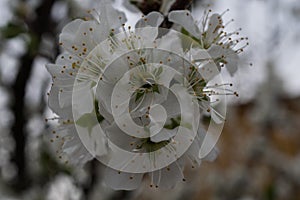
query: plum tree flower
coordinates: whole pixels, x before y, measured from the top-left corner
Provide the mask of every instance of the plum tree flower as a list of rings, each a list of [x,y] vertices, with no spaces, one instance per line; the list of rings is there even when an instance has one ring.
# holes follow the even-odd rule
[[[52,132],[53,134],[51,142],[55,143],[57,153],[59,158],[67,162],[72,161],[70,162],[76,165],[82,165],[93,158],[91,155],[82,144],[76,132],[73,119],[72,108],[72,93],[75,77],[82,63],[90,51],[95,48],[95,46],[110,36],[111,32],[121,27],[126,20],[124,13],[116,10],[108,2],[104,1],[104,4],[99,7],[99,10],[93,10],[89,12],[95,16],[94,20],[90,20],[76,19],[65,26],[62,31],[59,38],[59,45],[66,51],[57,57],[55,64],[48,64],[47,69],[52,76],[53,82],[51,90],[49,94],[49,106],[59,117],[59,122],[60,126]],[[83,102],[87,99],[80,98]]]
[[[199,43],[201,48],[207,50],[209,54],[214,60],[215,63],[221,67],[225,66],[232,76],[237,70],[238,60],[238,56],[249,43],[247,42],[248,38],[246,37],[238,37],[240,29],[236,31],[228,33],[225,30],[226,26],[222,19],[222,15],[226,13],[220,14],[211,14],[211,10],[206,11],[199,27],[197,21],[195,21],[191,13],[187,10],[181,11],[174,11],[170,12],[168,17],[169,21],[173,22],[178,25],[182,26],[182,32],[189,35]],[[243,42],[242,47],[239,43]],[[237,38],[234,37],[237,36]]]
[[[102,6],[89,12],[94,17],[86,21],[77,19],[66,25],[60,36],[60,44],[65,51],[59,56],[54,64],[48,64],[47,68],[53,79],[53,83],[49,96],[49,106],[58,116],[54,118],[58,121],[59,125],[52,133],[51,141],[55,145],[59,158],[74,165],[81,166],[93,158],[97,159],[107,166],[104,178],[105,183],[113,189],[132,190],[138,188],[144,176],[148,176],[150,180],[150,187],[173,188],[178,181],[185,181],[183,170],[186,163],[190,162],[193,167],[198,167],[203,159],[212,160],[216,158],[218,150],[214,147],[217,139],[216,135],[210,133],[210,125],[207,132],[202,123],[203,116],[207,113],[211,113],[212,125],[222,127],[226,109],[219,110],[212,105],[210,95],[218,95],[220,91],[227,92],[222,83],[212,86],[208,84],[211,79],[220,76],[219,64],[227,62],[227,68],[231,62],[230,57],[238,53],[232,50],[233,46],[228,42],[229,48],[219,50],[216,44],[222,41],[209,26],[204,35],[198,35],[199,30],[182,24],[186,32],[182,33],[172,29],[167,31],[159,28],[164,19],[163,15],[157,12],[152,12],[142,18],[136,23],[135,28],[125,26],[126,17],[123,13],[114,9],[107,0]],[[181,25],[182,13],[186,15],[186,11],[178,11],[169,14],[169,18]],[[223,59],[217,58],[221,51],[221,55],[230,50]],[[212,128],[218,130],[220,135],[220,128]],[[220,102],[219,107],[225,106]]]

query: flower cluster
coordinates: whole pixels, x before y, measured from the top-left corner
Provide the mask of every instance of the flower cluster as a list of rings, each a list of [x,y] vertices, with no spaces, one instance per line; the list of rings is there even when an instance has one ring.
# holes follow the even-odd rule
[[[104,179],[106,184],[112,188],[130,190],[138,188],[143,178],[148,175],[150,182],[150,187],[171,188],[179,181],[185,181],[183,169],[188,162],[194,168],[200,165],[202,159],[213,160],[217,155],[217,149],[214,147],[224,121],[225,115],[224,103],[222,97],[212,100],[212,96],[221,96],[228,93],[237,94],[227,89],[230,84],[224,84],[220,78],[221,67],[225,66],[232,75],[237,71],[238,54],[244,48],[235,49],[236,45],[244,38],[232,39],[238,32],[230,33],[224,32],[224,27],[220,14],[206,14],[200,29],[188,11],[173,11],[169,13],[169,20],[175,24],[173,29],[166,30],[160,27],[165,17],[158,12],[152,12],[140,19],[133,28],[125,25],[126,19],[125,14],[115,9],[106,0],[99,8],[89,11],[93,19],[89,20],[76,19],[65,26],[60,36],[60,44],[64,51],[57,59],[54,64],[48,64],[47,68],[53,79],[53,83],[49,96],[49,106],[57,116],[59,126],[52,132],[50,140],[55,146],[59,158],[67,163],[81,166],[92,159],[97,159],[107,166]],[[203,127],[203,118],[210,112],[211,123],[207,130]],[[221,80],[219,84],[209,85],[211,79]],[[180,31],[176,30],[176,26],[181,26]]]
[[[249,45],[247,37],[238,37],[240,33],[241,29],[233,32],[228,33],[225,31],[226,25],[230,23],[224,24],[222,19],[222,15],[226,13],[220,14],[211,14],[211,10],[206,11],[201,22],[201,27],[198,26],[198,22],[194,20],[190,12],[186,10],[182,11],[172,11],[169,15],[169,21],[173,22],[181,26],[182,30],[185,34],[189,35],[199,43],[202,49],[206,49],[209,54],[213,60],[218,66],[222,67],[226,66],[227,69],[232,76],[237,70],[238,64],[238,54],[243,52],[244,48]]]

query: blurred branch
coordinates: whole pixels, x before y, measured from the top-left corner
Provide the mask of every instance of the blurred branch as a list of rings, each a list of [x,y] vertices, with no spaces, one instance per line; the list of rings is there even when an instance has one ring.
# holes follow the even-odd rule
[[[98,170],[99,166],[98,163],[99,161],[95,159],[89,163],[87,164],[89,176],[89,178],[86,184],[82,186],[83,190],[84,199],[90,199],[92,195],[94,189],[97,184],[99,178],[100,178],[98,173],[96,173],[100,170]]]
[[[176,2],[171,6],[170,11],[176,10],[180,10],[189,9],[191,6],[194,0],[176,0],[178,1],[174,1]]]
[[[12,91],[13,99],[11,109],[14,116],[14,122],[12,126],[12,136],[15,141],[15,148],[14,152],[12,156],[12,160],[15,164],[17,168],[17,174],[15,179],[13,185],[16,190],[22,190],[28,188],[30,185],[26,167],[26,151],[25,153],[27,134],[26,127],[27,121],[27,117],[25,111],[25,90],[31,74],[35,57],[38,51],[42,36],[47,31],[51,30],[49,24],[52,24],[50,17],[51,10],[55,0],[44,0],[41,4],[36,10],[36,18],[32,19],[24,19],[30,29],[28,36],[30,37],[30,41],[27,47],[27,51],[20,59],[20,63],[21,65],[17,74],[16,79],[12,86]]]
[[[130,3],[131,3],[137,7],[142,13],[146,15],[151,12],[154,11],[159,11],[162,4],[162,0],[145,0],[141,2],[137,1],[130,1]]]
[[[131,196],[132,198],[132,193],[134,192],[130,191],[120,190],[122,191],[115,191],[113,194],[110,198],[112,200],[118,199],[119,200],[128,200],[132,199]]]
[[[146,15],[153,11],[155,11],[159,12],[163,2],[162,0],[145,0],[141,2],[131,2],[145,15]],[[169,11],[176,10],[180,10],[189,9],[193,2],[193,0],[181,0],[176,0],[171,7]],[[194,1],[198,1],[196,0],[194,0]],[[201,0],[198,0],[199,1]]]
[[[13,90],[14,102],[11,108],[14,116],[14,123],[12,127],[12,135],[15,141],[15,149],[14,153],[12,157],[12,161],[16,163],[17,169],[17,176],[15,182],[16,189],[21,189],[27,186],[26,164],[25,153],[26,137],[25,132],[26,118],[24,115],[24,106],[25,102],[24,98],[25,94],[25,88],[30,75],[32,69],[33,59],[30,55],[25,54],[21,59],[22,66],[19,69],[16,80],[12,88]]]

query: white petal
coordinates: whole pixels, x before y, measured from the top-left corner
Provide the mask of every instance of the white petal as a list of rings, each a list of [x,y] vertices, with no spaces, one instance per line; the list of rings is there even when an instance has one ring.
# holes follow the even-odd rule
[[[75,56],[79,57],[83,59],[95,46],[105,39],[108,35],[110,30],[104,26],[105,27],[101,27],[96,21],[82,21],[80,24],[76,23],[74,24],[79,26],[74,31],[70,37],[71,32],[67,34],[63,31],[60,35],[59,40],[63,48],[69,52],[74,56]]]
[[[84,21],[78,28],[77,33],[76,31],[76,36],[73,41],[73,44],[79,49],[75,51],[78,56],[79,53],[83,54],[83,53],[87,55],[90,51],[94,49],[96,45],[100,43],[105,40],[109,35],[111,30],[108,26],[107,28],[103,26],[95,21]]]
[[[119,190],[132,190],[137,189],[140,185],[144,174],[140,173],[131,173],[119,172],[115,170],[108,167],[107,167],[104,173],[104,180],[107,186],[111,187],[112,189]]]
[[[165,15],[167,15],[172,5],[174,4],[176,0],[163,0],[162,3],[160,10],[160,12],[164,14]]]
[[[93,92],[91,88],[91,82],[84,82],[80,83],[76,83],[74,87],[73,93],[71,93],[72,97],[71,101],[73,105],[73,110],[75,110],[79,111],[80,114],[87,113],[92,113],[90,112],[94,111],[94,97]]]
[[[164,128],[160,131],[160,132],[155,135],[151,137],[151,141],[154,142],[158,143],[159,142],[166,141],[170,139],[175,136],[178,130],[178,128],[170,129],[172,130]]]
[[[223,123],[225,121],[223,116],[222,118],[218,112],[217,114],[217,111],[213,109],[212,109],[210,113],[211,115],[212,120],[216,123],[219,124]]]
[[[135,33],[138,38],[140,36],[143,47],[154,47],[154,42],[158,35],[158,28],[155,28],[148,26],[145,27],[136,29]]]
[[[93,157],[87,150],[83,144],[82,143],[78,135],[75,127],[73,123],[73,125],[61,125],[60,129],[63,131],[57,131],[60,137],[60,139],[64,138],[64,141],[62,147],[62,151],[67,157],[67,159],[72,165],[77,166],[83,166],[86,162],[90,161]]]
[[[171,31],[166,35],[165,35],[160,38],[156,40],[157,48],[160,49],[166,50],[171,52],[175,54],[183,55],[182,41],[182,37],[179,36],[177,32],[173,31]]]
[[[74,83],[75,77],[75,76],[77,72],[73,70],[62,68],[64,67],[59,65],[53,64],[47,64],[46,67],[48,71],[52,76],[54,85],[60,88],[72,87]],[[69,74],[71,73],[72,75]],[[63,70],[63,74],[62,72]],[[73,75],[74,73],[74,77]]]
[[[84,144],[84,148],[88,151],[91,156],[96,157],[96,156],[100,157],[107,154],[108,149],[106,143],[107,145],[107,139],[98,125],[99,125],[97,119],[90,119],[95,121],[96,122],[90,122],[95,124],[90,126],[93,126],[91,127],[86,127],[76,126],[77,134],[76,132],[76,137],[80,137],[80,141]],[[106,124],[105,126],[105,121],[102,121],[100,125],[102,127],[108,126]]]
[[[183,160],[181,159],[179,159],[167,167],[162,169],[149,174],[151,180],[153,175],[153,182],[158,188],[167,189],[171,189],[175,187],[176,183],[177,183],[184,180],[183,169]]]
[[[99,13],[94,17],[99,17],[98,21],[94,20],[88,21],[84,21],[80,19],[77,19],[67,24],[60,35],[60,39],[59,40],[62,45],[64,49],[76,56],[83,58],[98,44],[107,38],[113,29],[117,30],[122,24],[126,22],[126,18],[124,13],[116,10],[112,7],[111,2],[107,1],[103,1],[99,8],[97,11],[94,11]]]
[[[104,117],[110,124],[113,123],[113,119],[114,120],[112,115],[110,114],[112,113],[107,112],[109,111],[105,109],[107,108],[102,104],[102,102],[99,103],[98,101],[99,105],[99,111],[100,115]]]
[[[166,87],[169,87],[170,85],[170,83],[174,77],[177,73],[174,69],[168,68],[163,68],[162,72],[159,77],[158,82],[160,84]]]
[[[214,144],[214,140],[212,135],[205,130],[204,128],[200,127],[199,128],[198,132],[197,137],[194,142],[196,143],[195,145],[197,146],[196,149],[198,152],[198,158],[196,159],[202,159],[206,160],[211,161],[215,160],[217,157],[219,152],[217,148],[217,147],[214,146],[210,152],[204,157],[201,154],[200,149],[202,149],[204,145],[208,146],[209,148]],[[203,144],[204,140],[204,139],[210,144]],[[196,151],[194,151],[192,155],[195,159],[195,155]]]
[[[71,71],[75,76],[81,63],[81,59],[68,53],[63,53],[58,56],[55,62],[55,64],[47,64],[46,67],[48,71],[52,76],[56,76],[58,78],[63,78],[63,79],[71,77],[69,75]],[[64,71],[63,73],[61,72]]]
[[[174,23],[179,25],[181,26],[193,36],[197,38],[199,38],[201,34],[200,30],[199,29],[190,12],[185,10],[181,10],[179,11],[174,11],[170,12],[168,18],[170,22],[174,22]]]
[[[203,139],[206,133],[205,129],[204,129],[200,126],[198,129],[196,137],[195,137],[193,142],[186,153],[186,154],[191,161],[193,165],[195,165],[199,166],[201,163],[201,159],[199,157],[199,153]]]
[[[168,89],[164,87],[160,86],[159,87],[159,93],[155,92],[147,93],[145,93],[141,99],[137,101],[131,101],[130,104],[131,113],[133,117],[139,117],[145,114],[146,108],[151,105],[158,104],[163,104],[167,99],[168,93]],[[171,112],[170,109],[169,112]]]
[[[238,64],[239,58],[237,54],[232,50],[228,50],[227,55],[225,59],[227,61],[226,66],[226,68],[232,77],[235,74],[238,68]]]
[[[181,111],[179,102],[178,102],[177,98],[173,92],[168,92],[168,96],[166,100],[163,103],[162,101],[162,106],[163,106],[167,113],[168,118],[177,117],[179,114],[180,116]]]
[[[143,18],[142,18],[136,23],[135,28],[143,28],[147,26],[156,27],[161,26],[159,25],[163,22],[164,18],[164,17],[161,13],[154,11],[152,12],[151,12],[146,16]]]
[[[58,101],[59,99],[59,106],[62,108],[67,106],[71,106],[72,102],[72,90],[70,91],[60,91],[58,97],[59,95]]]
[[[113,124],[105,129],[108,139],[114,144],[123,149],[128,151],[132,151],[138,147],[136,146],[140,144],[140,143],[138,138],[134,138],[128,135],[123,131],[120,129],[116,123],[113,123]]]
[[[193,59],[197,61],[203,61],[207,60],[211,58],[211,56],[207,50],[198,48],[192,48],[189,53],[191,54]]]
[[[103,26],[104,25],[110,29],[116,29],[120,27],[127,21],[126,17],[124,13],[115,9],[111,4],[111,1],[106,1],[101,5],[99,6],[100,14],[100,22]]]
[[[96,93],[97,97],[97,98],[101,103],[106,111],[110,114],[112,114],[111,105],[111,98],[114,87],[114,85],[112,84],[110,84],[105,81],[99,81]]]
[[[201,164],[201,160],[214,161],[217,157],[219,153],[218,149],[215,146],[208,155],[203,158],[200,158],[199,155],[200,150],[204,139],[204,137],[209,137],[211,136],[205,134],[208,134],[204,128],[200,126],[198,130],[197,134],[192,144],[186,153],[188,159],[191,160],[193,166],[194,165],[198,166]]]
[[[66,25],[63,29],[61,34],[60,35],[60,42],[64,42],[68,40],[69,41],[73,41],[75,37],[75,36],[74,32],[75,33],[77,32],[80,25],[80,24],[84,22],[82,19],[77,19],[73,21],[72,21]]]
[[[134,13],[141,13],[141,12],[136,6],[131,3],[131,0],[124,0],[123,3],[124,7],[128,9],[130,11]]]
[[[203,77],[206,82],[207,82],[213,79],[213,78],[219,74],[220,74],[220,70],[218,66],[213,60],[208,60],[210,61],[206,61],[202,62],[198,69],[198,71],[202,77]]]
[[[206,42],[207,44],[211,44],[216,37],[218,36],[219,32],[218,30],[220,29],[222,25],[221,16],[218,14],[213,14],[210,18],[208,22],[208,27],[206,31]]]
[[[237,67],[239,58],[237,54],[234,50],[226,48],[221,47],[223,46],[216,45],[212,45],[208,50],[209,53],[212,58],[219,58],[223,56],[224,56],[227,63],[226,64],[226,68],[231,75],[232,75],[237,71]]]
[[[48,100],[49,108],[50,106],[51,110],[61,117],[67,119],[71,119],[73,117],[72,112],[72,108],[70,107],[66,107],[64,108],[60,107],[59,102],[59,97],[60,89],[57,87],[56,86],[52,86]]]
[[[164,108],[159,104],[154,104],[156,105],[152,105],[150,110],[149,113],[150,124],[149,125],[150,137],[154,136],[159,133],[162,129],[167,119],[167,114]]]
[[[226,51],[225,48],[221,47],[223,46],[213,44],[208,50],[209,55],[213,58],[218,58],[222,56]]]
[[[205,157],[204,156],[204,160],[211,161],[212,162],[213,161],[218,157],[219,151],[217,147],[215,147],[210,151],[212,152],[208,152],[210,153]]]

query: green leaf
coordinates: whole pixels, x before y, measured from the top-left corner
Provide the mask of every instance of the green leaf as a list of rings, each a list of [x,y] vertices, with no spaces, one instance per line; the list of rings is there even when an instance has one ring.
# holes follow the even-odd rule
[[[182,117],[176,117],[178,118],[173,118],[169,119],[171,120],[171,123],[170,124],[166,124],[164,127],[164,128],[169,129],[173,129],[179,126],[180,126],[181,118]]]
[[[136,103],[144,94],[144,92],[139,92],[141,91],[137,92],[135,100]]]
[[[1,29],[1,32],[4,38],[8,38],[8,39],[16,37],[20,34],[26,32],[26,30],[20,25],[15,24],[11,23],[8,24],[4,27]]]
[[[191,43],[195,42],[199,44],[201,46],[203,46],[201,41],[200,39],[193,36],[189,34],[189,33],[186,29],[182,28],[181,31],[181,33],[187,36],[189,37],[187,38],[191,38],[195,41],[188,41],[185,36],[182,40],[182,46],[184,50],[189,49],[191,45]]]
[[[148,152],[148,153],[156,151],[164,147],[170,143],[170,141],[163,141],[159,142],[155,143],[157,142],[152,142],[150,138],[145,139],[142,143],[142,148],[145,148],[146,152]]]
[[[91,113],[87,113],[81,116],[76,122],[76,124],[80,126],[88,129],[89,134],[91,134],[92,128],[99,123],[98,122],[97,118],[95,118],[95,113],[93,112]]]
[[[157,77],[161,76],[159,75],[163,72],[163,68],[161,65],[155,72],[155,76]]]
[[[91,134],[92,128],[99,123],[100,124],[104,119],[104,117],[100,114],[99,109],[99,105],[97,100],[95,100],[94,103],[94,110],[90,113],[86,113],[79,118],[76,122],[76,124],[80,126],[88,129],[89,134]]]
[[[157,93],[161,93],[159,91],[159,88],[157,84],[154,84],[152,88],[152,91]]]
[[[105,118],[101,115],[99,111],[99,107],[98,100],[95,100],[94,103],[94,108],[95,110],[98,123],[101,123]]]

